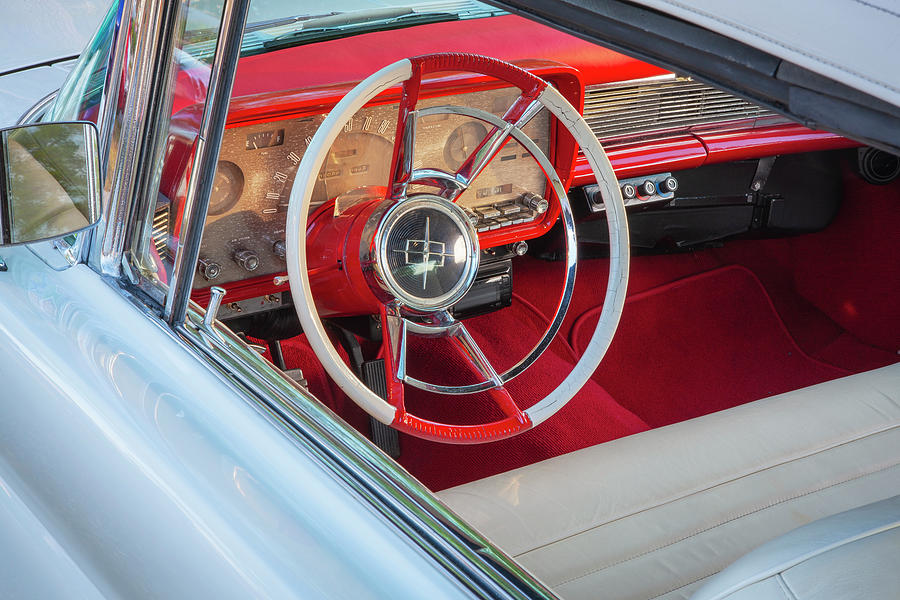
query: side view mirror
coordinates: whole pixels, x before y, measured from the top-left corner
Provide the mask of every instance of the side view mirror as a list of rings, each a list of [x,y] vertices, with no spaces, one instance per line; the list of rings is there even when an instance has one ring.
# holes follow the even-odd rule
[[[90,122],[65,122],[61,123],[41,123],[0,130],[0,247],[61,237],[90,228],[99,221],[101,192],[98,137],[96,127]]]

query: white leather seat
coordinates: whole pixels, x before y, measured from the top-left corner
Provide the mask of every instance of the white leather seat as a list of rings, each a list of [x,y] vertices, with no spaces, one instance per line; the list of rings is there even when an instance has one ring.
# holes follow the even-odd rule
[[[900,495],[812,522],[775,539],[754,550],[712,578],[693,595],[692,600],[863,600],[900,597]]]
[[[900,494],[900,368],[898,364],[736,407],[728,410],[627,437],[441,492],[439,497],[564,598],[663,599],[688,598],[704,581],[756,546],[811,521]]]

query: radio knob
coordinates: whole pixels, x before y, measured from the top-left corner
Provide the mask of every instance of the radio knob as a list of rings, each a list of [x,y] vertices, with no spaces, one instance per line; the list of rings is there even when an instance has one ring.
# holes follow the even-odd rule
[[[658,185],[659,193],[662,194],[674,193],[678,188],[678,182],[673,176],[669,176],[659,182]]]
[[[247,271],[250,272],[255,271],[259,266],[259,257],[254,251],[244,249],[246,250],[240,250],[235,253],[233,257],[236,263]]]
[[[285,260],[286,254],[286,244],[284,240],[277,240],[273,245],[272,252],[278,257]]]
[[[198,269],[201,275],[206,279],[210,281],[215,279],[221,274],[221,266],[216,262],[202,257],[198,262]]]
[[[522,198],[526,207],[527,207],[539,214],[545,213],[549,209],[549,204],[547,200],[536,194],[528,192],[522,196]]]

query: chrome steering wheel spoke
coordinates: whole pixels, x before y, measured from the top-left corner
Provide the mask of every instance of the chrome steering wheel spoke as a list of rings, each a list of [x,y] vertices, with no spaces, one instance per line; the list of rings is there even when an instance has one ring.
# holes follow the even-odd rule
[[[384,311],[384,324],[385,330],[383,338],[385,342],[385,360],[391,361],[393,374],[400,381],[404,381],[406,377],[407,330],[407,321],[402,317],[396,304],[392,303],[385,306]]]
[[[416,137],[416,130],[419,113],[415,110],[401,110],[399,116],[398,133],[400,137],[397,141],[392,173],[389,187],[391,199],[402,200],[406,198],[407,188],[410,183],[413,170],[413,161]]]
[[[508,141],[514,130],[520,130],[539,113],[543,106],[538,100],[520,94],[503,116],[503,126],[495,125],[492,129],[458,169],[454,176],[468,187],[484,170],[496,156]]]
[[[454,345],[468,362],[482,377],[482,381],[468,386],[444,386],[416,379],[405,372],[405,356],[403,357],[404,371],[403,381],[417,388],[437,393],[456,395],[471,393],[470,389],[477,391],[486,391],[490,389],[503,387],[505,382],[503,376],[498,373],[463,323],[457,320],[446,309],[411,319],[404,319],[404,334],[409,333],[428,338],[444,338]]]

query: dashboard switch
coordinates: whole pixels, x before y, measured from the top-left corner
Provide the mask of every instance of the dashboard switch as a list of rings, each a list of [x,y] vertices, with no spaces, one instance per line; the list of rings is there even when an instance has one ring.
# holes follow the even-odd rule
[[[657,192],[656,184],[651,180],[645,180],[640,186],[640,195],[643,197],[649,197],[655,195]]]
[[[250,272],[255,271],[259,266],[260,261],[258,256],[254,251],[244,249],[246,250],[240,250],[235,253],[233,257],[236,263],[247,271]]]
[[[217,263],[209,259],[201,258],[198,262],[198,269],[201,275],[207,280],[211,281],[217,278],[221,272],[221,266]]]
[[[285,260],[286,254],[286,244],[284,240],[277,240],[273,245],[272,252],[278,257]]]
[[[622,195],[625,200],[629,200],[635,198],[637,194],[637,191],[634,185],[630,183],[627,183],[622,186],[621,191]]]

